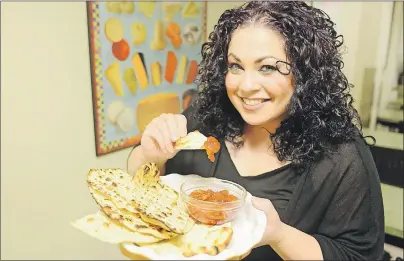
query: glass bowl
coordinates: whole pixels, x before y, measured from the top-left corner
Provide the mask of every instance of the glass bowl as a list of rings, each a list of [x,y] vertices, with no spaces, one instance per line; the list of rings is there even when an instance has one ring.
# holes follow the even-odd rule
[[[196,221],[209,225],[218,225],[226,223],[236,218],[241,208],[244,206],[247,194],[246,190],[241,186],[235,183],[229,181],[212,178],[203,178],[195,180],[189,181],[183,183],[180,188],[180,198],[185,205],[189,215]],[[226,190],[237,198],[237,200],[226,202],[217,202],[207,201],[195,198],[190,195],[194,190],[211,190],[215,192]]]

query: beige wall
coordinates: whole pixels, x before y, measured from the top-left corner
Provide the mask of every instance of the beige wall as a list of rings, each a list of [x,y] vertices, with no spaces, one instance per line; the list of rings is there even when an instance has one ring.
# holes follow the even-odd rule
[[[348,79],[355,87],[352,93],[358,104],[361,102],[362,94],[362,85],[363,69],[366,67],[376,67],[376,61],[379,41],[377,37],[380,33],[380,25],[381,13],[383,2],[323,2],[315,1],[312,6],[322,9],[329,14],[331,18],[336,24],[336,31],[344,36],[344,60],[345,64],[344,71]]]
[[[69,225],[70,221],[96,211],[96,207],[86,187],[85,176],[89,168],[116,167],[123,167],[129,151],[123,150],[97,159],[95,155],[89,65],[89,58],[85,3],[30,3],[26,2],[14,3],[8,2],[2,4],[1,12],[2,50],[1,83],[2,87],[1,104],[1,172],[2,176],[1,189],[1,259],[78,259],[107,260],[123,258],[115,246],[98,242]],[[208,29],[212,28],[222,11],[234,4],[226,2],[213,2],[208,4]]]
[[[365,68],[374,68],[380,65],[378,59],[379,49],[384,48],[383,41],[380,41],[380,36],[387,35],[381,25],[387,23],[385,13],[391,3],[383,2],[349,2],[313,1],[313,6],[324,10],[336,24],[337,33],[344,36],[344,55],[343,57],[345,65],[343,70],[348,78],[349,82],[353,84],[352,94],[355,100],[355,104],[356,108],[364,119],[368,118],[370,113],[369,105],[372,101],[373,97],[372,79],[367,79],[368,85],[365,85],[364,76]],[[398,133],[379,131],[364,129],[365,135],[373,135],[376,139],[378,145],[396,149],[403,149],[403,135]],[[361,109],[361,105],[368,110]]]
[[[1,259],[78,259],[107,260],[123,258],[115,246],[98,242],[70,226],[69,222],[82,216],[96,211],[96,207],[88,192],[85,181],[85,176],[89,168],[116,167],[123,167],[129,150],[124,150],[98,158],[95,155],[88,50],[88,41],[85,3],[32,3],[26,2],[14,3],[8,2],[2,4],[1,13],[2,49],[1,64],[1,83],[2,87],[1,104],[1,216]],[[209,2],[208,7],[208,31],[211,31],[219,16],[224,10],[236,4],[229,2]],[[353,37],[351,31],[346,38]]]

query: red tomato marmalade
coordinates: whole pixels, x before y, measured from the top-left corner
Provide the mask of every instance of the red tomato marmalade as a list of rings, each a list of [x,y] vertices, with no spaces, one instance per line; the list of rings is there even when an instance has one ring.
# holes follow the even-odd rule
[[[214,162],[215,158],[214,154],[218,152],[220,148],[220,144],[218,140],[215,138],[211,136],[209,136],[205,142],[203,146],[203,149],[205,149],[209,159],[212,162]]]
[[[223,224],[232,215],[235,213],[220,210],[220,205],[215,206],[215,210],[210,210],[206,209],[202,210],[194,206],[189,205],[188,208],[190,214],[193,218],[202,223],[210,225],[214,225]],[[232,202],[238,200],[238,198],[227,191],[229,190],[222,190],[216,192],[210,189],[206,190],[196,190],[190,193],[190,197],[199,200],[207,202],[218,202],[222,203],[227,202]],[[204,208],[203,203],[198,207]]]
[[[238,200],[238,199],[235,195],[230,194],[228,190],[224,190],[218,191],[216,192],[210,189],[206,190],[205,190],[197,189],[199,190],[195,190],[189,194],[191,197],[199,200],[211,202],[230,202]]]

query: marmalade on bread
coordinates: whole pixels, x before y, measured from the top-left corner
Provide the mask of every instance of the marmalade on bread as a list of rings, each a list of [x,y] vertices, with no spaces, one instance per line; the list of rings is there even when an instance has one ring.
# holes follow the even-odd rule
[[[220,144],[218,140],[215,138],[211,136],[209,136],[205,142],[202,148],[203,149],[205,149],[209,159],[213,163],[215,159],[214,154],[218,152],[220,148]]]

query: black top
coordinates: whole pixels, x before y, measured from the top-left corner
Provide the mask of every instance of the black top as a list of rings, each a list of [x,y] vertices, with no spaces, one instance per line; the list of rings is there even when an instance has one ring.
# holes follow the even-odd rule
[[[221,146],[214,163],[210,162],[205,152],[189,150],[180,151],[177,155],[166,163],[166,173],[191,174],[197,174],[204,177],[215,177],[232,181],[241,185],[254,196],[270,199],[278,212],[283,222],[315,237],[319,243],[325,260],[380,260],[383,254],[384,232],[384,218],[382,198],[379,177],[369,149],[359,137],[355,142],[340,145],[333,155],[327,155],[305,172],[298,174],[288,165],[257,176],[241,177],[237,170],[222,139]],[[244,260],[282,260],[269,246],[263,246],[253,250]],[[188,121],[188,132],[195,130],[198,122],[191,116],[191,110],[187,109],[184,113]]]

